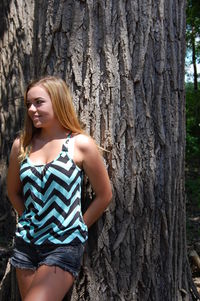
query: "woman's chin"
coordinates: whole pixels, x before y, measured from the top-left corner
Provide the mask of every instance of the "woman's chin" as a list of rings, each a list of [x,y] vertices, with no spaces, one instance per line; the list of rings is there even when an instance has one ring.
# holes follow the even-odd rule
[[[41,128],[42,126],[42,124],[37,122],[38,123],[34,122],[36,123],[33,122],[33,126],[36,128]]]

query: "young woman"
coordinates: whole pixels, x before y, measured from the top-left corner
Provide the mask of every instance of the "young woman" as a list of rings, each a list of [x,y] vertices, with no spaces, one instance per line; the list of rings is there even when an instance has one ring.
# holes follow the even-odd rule
[[[110,202],[112,195],[110,182],[101,156],[95,143],[92,138],[84,134],[77,119],[68,88],[63,80],[56,77],[48,76],[29,84],[25,93],[25,103],[27,110],[24,128],[19,138],[14,141],[11,151],[7,179],[7,186],[8,196],[19,217],[16,233],[15,247],[11,259],[11,264],[16,267],[16,272],[20,291],[23,301],[61,301],[68,291],[79,271],[84,248],[84,244],[87,239],[87,230],[101,215]],[[87,175],[95,194],[95,198],[82,217],[81,210],[81,182],[83,171]]]

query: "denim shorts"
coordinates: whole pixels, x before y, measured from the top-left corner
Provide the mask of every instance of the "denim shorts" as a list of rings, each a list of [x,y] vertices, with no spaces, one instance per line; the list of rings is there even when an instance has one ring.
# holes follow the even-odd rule
[[[15,246],[13,250],[13,253],[11,257],[10,262],[15,268],[36,270],[39,266],[43,265],[52,266],[57,266],[66,271],[70,272],[75,278],[77,277],[82,263],[82,259],[84,251],[84,244],[74,245],[67,245],[61,246],[55,245],[37,245],[26,243],[23,239],[16,238]]]

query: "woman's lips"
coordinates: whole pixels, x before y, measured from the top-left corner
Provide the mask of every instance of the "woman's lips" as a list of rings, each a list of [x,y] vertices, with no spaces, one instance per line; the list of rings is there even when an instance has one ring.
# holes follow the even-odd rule
[[[32,120],[34,123],[40,121],[40,116],[36,115],[38,116],[34,116],[33,115]]]

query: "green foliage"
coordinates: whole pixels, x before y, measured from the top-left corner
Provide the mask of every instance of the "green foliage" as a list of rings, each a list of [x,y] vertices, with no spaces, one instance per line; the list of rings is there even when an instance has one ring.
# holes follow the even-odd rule
[[[196,91],[194,88],[193,83],[187,83],[186,86],[186,164],[190,169],[199,166],[200,160],[200,93],[198,89]],[[195,60],[196,62],[200,61],[200,0],[187,0],[187,7],[186,14],[187,18],[186,31],[187,53],[191,59],[191,62],[194,64],[191,53],[195,54]]]
[[[194,90],[193,83],[186,83],[186,189],[187,197],[190,203],[199,207],[200,209],[200,90]]]
[[[186,86],[186,164],[192,167],[195,167],[195,165],[200,163],[200,92],[199,90],[195,91],[192,83],[187,83]]]
[[[188,62],[194,66],[198,63],[200,63],[200,1],[198,0],[187,0],[186,17],[186,43],[187,47],[186,56]],[[197,82],[198,74],[194,73],[194,83]],[[196,89],[197,85],[195,84]]]
[[[187,28],[186,26],[187,32],[187,37],[191,38],[193,33],[197,38],[200,36],[200,1],[198,0],[187,0],[186,15],[186,22]],[[192,34],[191,32],[188,31],[191,31],[193,27],[194,30]]]
[[[190,203],[199,207],[200,209],[200,177],[191,177],[191,176],[187,179],[186,184],[186,189],[187,193],[190,197]]]
[[[186,153],[186,181],[185,186],[187,198],[187,210],[193,214],[200,210],[200,92],[199,90],[200,86],[198,82],[199,74],[198,76],[197,72],[191,73],[191,63],[193,66],[193,71],[200,61],[200,0],[187,0],[187,8],[186,41],[187,45],[186,60],[189,66],[186,65],[186,72],[188,79],[194,81],[186,84]],[[187,220],[187,236],[190,237],[190,240],[200,235],[196,226],[189,220]],[[189,67],[189,75],[187,72],[187,67]]]

